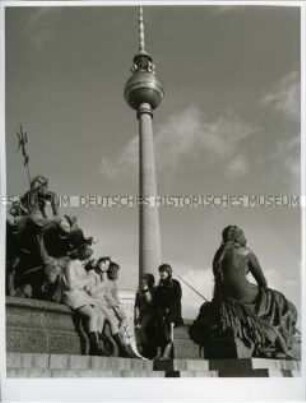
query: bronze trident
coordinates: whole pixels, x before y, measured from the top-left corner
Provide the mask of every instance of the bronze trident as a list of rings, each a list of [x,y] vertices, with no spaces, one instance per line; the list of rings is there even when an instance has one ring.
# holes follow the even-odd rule
[[[31,178],[29,166],[29,157],[26,146],[27,146],[28,142],[28,136],[27,132],[24,132],[23,129],[22,125],[20,125],[20,131],[16,133],[18,142],[18,151],[20,148],[23,159],[24,164],[24,168],[25,167],[29,183],[29,186],[31,186]]]

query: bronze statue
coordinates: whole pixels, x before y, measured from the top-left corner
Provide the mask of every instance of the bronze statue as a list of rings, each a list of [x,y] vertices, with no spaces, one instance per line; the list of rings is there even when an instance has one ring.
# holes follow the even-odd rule
[[[266,280],[256,255],[247,245],[247,241],[243,232],[239,227],[231,225],[224,229],[222,235],[222,242],[213,259],[213,272],[215,280],[215,284],[213,300],[202,305],[198,316],[190,330],[191,339],[204,346],[205,351],[205,343],[213,337],[220,337],[228,335],[241,341],[250,349],[252,356],[265,357],[281,357],[294,358],[295,354],[293,350],[296,333],[297,311],[294,305],[280,292],[269,288]],[[252,274],[257,284],[250,283],[247,278],[248,273]]]

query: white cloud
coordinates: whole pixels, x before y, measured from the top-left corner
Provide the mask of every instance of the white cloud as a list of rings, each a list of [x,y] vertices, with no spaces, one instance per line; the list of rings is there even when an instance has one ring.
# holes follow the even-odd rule
[[[207,121],[202,115],[201,111],[196,106],[190,106],[179,113],[170,116],[166,122],[157,129],[155,137],[155,145],[157,165],[160,170],[171,172],[175,171],[179,164],[186,159],[190,159],[201,158],[213,163],[223,161],[226,163],[230,163],[232,175],[236,174],[241,175],[243,170],[247,170],[247,163],[243,156],[235,156],[238,144],[257,130],[254,127],[245,122],[235,115],[229,113],[219,116],[215,121]],[[134,137],[115,158],[103,158],[101,164],[101,172],[109,177],[128,171],[135,168],[138,160],[138,137]]]
[[[289,187],[289,191],[293,193],[299,192],[300,188],[300,175],[301,171],[300,166],[300,135],[297,133],[290,133],[292,134],[281,135],[276,145],[274,150],[268,155],[267,162],[273,166],[277,166],[277,176],[282,178],[282,181]]]
[[[300,168],[300,160],[291,155],[284,160],[284,165],[287,170],[292,178],[295,178],[297,183],[292,184],[294,185],[293,188],[297,188],[299,186]]]
[[[231,156],[235,151],[238,142],[239,142],[253,133],[254,129],[233,114],[225,114],[220,116],[214,121],[207,121],[202,115],[200,110],[194,106],[190,106],[180,113],[170,117],[166,123],[157,131],[156,141],[157,155],[159,155],[163,167],[175,167],[182,158],[199,156],[203,157],[208,156],[220,159]]]
[[[266,94],[262,97],[261,102],[263,105],[267,105],[282,113],[287,117],[294,120],[298,120],[300,115],[300,82],[299,75],[297,71],[292,71],[284,77]]]
[[[285,157],[284,160],[284,165],[288,172],[295,187],[297,188],[299,187],[300,173],[301,169],[300,168],[300,146],[301,144],[300,139],[300,135],[295,135],[289,140],[284,148],[283,153]]]
[[[24,28],[26,34],[29,35],[32,44],[37,50],[41,50],[46,44],[52,40],[56,32],[56,28],[55,23],[58,19],[62,11],[59,7],[42,7],[38,8],[34,8]]]
[[[245,6],[243,5],[241,5],[237,4],[239,5],[223,6],[215,6],[214,10],[214,14],[217,15],[222,15],[231,13],[236,12],[244,11],[245,10]]]
[[[132,138],[126,145],[124,148],[118,155],[113,158],[103,157],[101,161],[100,172],[104,175],[109,178],[113,178],[118,175],[131,170],[135,170],[138,162],[138,151],[139,143],[138,136]]]
[[[240,177],[244,175],[248,172],[249,168],[249,165],[247,160],[245,156],[244,155],[240,155],[238,154],[232,159],[228,165],[228,168],[226,172],[226,175],[230,177]]]

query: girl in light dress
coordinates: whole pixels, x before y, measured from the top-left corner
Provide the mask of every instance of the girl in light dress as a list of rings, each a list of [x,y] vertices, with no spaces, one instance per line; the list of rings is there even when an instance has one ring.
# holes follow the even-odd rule
[[[88,291],[101,313],[100,329],[99,330],[100,334],[103,334],[105,320],[107,320],[110,326],[111,331],[111,335],[119,349],[119,356],[124,357],[130,357],[135,358],[140,356],[135,352],[134,352],[128,340],[125,339],[122,332],[123,329],[127,329],[127,321],[125,313],[121,306],[118,295],[118,291],[116,281],[120,267],[116,263],[111,261],[109,257],[102,257],[96,262],[94,270],[91,270],[91,275],[94,279],[93,283],[88,287]]]
[[[85,269],[85,266],[93,252],[86,243],[79,242],[69,254],[69,258],[62,275],[63,297],[63,302],[71,308],[75,312],[86,318],[88,325],[88,331],[91,355],[104,355],[104,353],[99,338],[99,332],[104,322],[103,314],[97,305],[97,301],[89,294],[88,290],[92,288],[96,282],[96,278]]]

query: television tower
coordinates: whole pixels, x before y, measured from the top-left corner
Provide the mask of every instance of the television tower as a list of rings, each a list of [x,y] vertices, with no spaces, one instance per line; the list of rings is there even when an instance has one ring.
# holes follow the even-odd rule
[[[139,46],[138,51],[133,60],[132,74],[125,86],[124,94],[126,102],[137,112],[138,125],[139,129],[139,197],[140,201],[139,208],[139,281],[144,273],[153,273],[161,263],[161,243],[159,214],[158,207],[156,203],[157,187],[153,132],[153,112],[159,105],[163,99],[164,93],[162,86],[155,73],[155,68],[152,57],[145,49],[145,37],[143,11],[142,5],[140,6],[138,16],[138,26]]]

